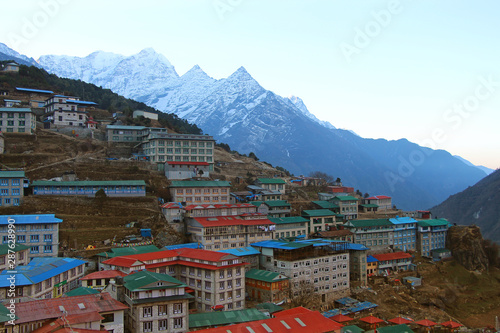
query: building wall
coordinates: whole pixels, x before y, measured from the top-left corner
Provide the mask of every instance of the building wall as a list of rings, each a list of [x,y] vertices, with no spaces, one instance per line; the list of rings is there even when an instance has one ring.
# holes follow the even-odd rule
[[[351,230],[355,235],[355,242],[363,245],[370,248],[370,253],[387,252],[393,244],[393,239],[394,233],[391,226],[388,226],[384,228],[378,229],[380,227],[372,228],[366,228],[366,230]]]
[[[173,202],[186,202],[186,204],[229,204],[229,199],[230,187],[228,186],[226,187],[194,187],[174,188],[170,188],[171,197]]]
[[[127,331],[137,333],[156,332],[183,333],[189,331],[188,316],[188,299],[180,299],[168,301],[156,300],[152,298],[148,302],[140,304],[134,304],[126,295],[125,301],[131,309],[127,311]],[[167,330],[162,330],[159,326],[166,322]],[[179,311],[179,305],[181,308]]]
[[[190,165],[171,165],[165,164],[165,175],[167,179],[174,180],[179,180],[192,178],[197,177],[208,178],[210,174],[210,166],[206,166],[200,165],[196,166]],[[200,176],[200,170],[204,172]]]
[[[27,249],[16,252],[15,253],[14,257],[11,256],[14,254],[10,254],[0,255],[0,272],[9,268],[9,260],[13,260],[14,261],[16,266],[20,265],[24,265],[28,264],[30,260],[29,257],[29,251],[30,250]]]
[[[307,223],[303,222],[299,222],[301,223],[285,223],[277,224],[276,227],[276,231],[274,235],[274,239],[277,239],[287,237],[293,237],[301,235],[305,235],[307,236],[303,239],[307,239],[308,233],[308,228]]]
[[[363,286],[367,286],[367,262],[366,264],[367,251],[363,251],[359,250],[360,251],[350,251],[350,281],[359,281]]]
[[[149,156],[151,162],[183,161],[186,162],[207,162],[213,166],[214,158],[214,150],[215,142],[211,136],[183,134],[170,134],[162,133],[151,136],[141,145],[144,155]]]
[[[277,282],[268,282],[246,278],[246,292],[251,299],[257,300],[261,302],[270,302],[275,303],[280,302],[284,300],[289,297],[289,280],[284,280]]]
[[[22,202],[24,194],[23,181],[25,180],[22,178],[16,177],[14,178],[0,178],[0,206],[19,206]]]
[[[327,225],[330,226],[337,226],[335,225],[342,223],[340,222],[336,223],[336,217],[333,215],[329,216],[304,216],[305,218],[309,218],[308,227],[308,232],[309,234],[314,233],[320,231],[326,231],[327,229]]]
[[[108,142],[141,142],[147,133],[147,129],[142,128],[138,129],[111,129],[107,128],[106,132],[107,134]]]
[[[144,196],[146,195],[145,186],[141,185],[105,185],[95,186],[83,185],[79,186],[69,185],[63,185],[55,183],[54,185],[33,185],[33,195],[57,195],[78,196],[76,195],[94,197],[98,190],[103,189],[108,197],[131,197]]]
[[[419,225],[417,235],[417,249],[421,254],[422,256],[431,257],[431,250],[445,248],[446,242],[446,237],[447,229],[445,226],[429,227],[424,228]]]
[[[11,111],[0,111],[0,131],[7,133],[17,133],[34,134],[36,127],[36,118],[34,113],[28,112],[16,112],[15,109]]]
[[[133,111],[133,118],[138,118],[139,116],[143,116],[143,117],[155,120],[158,120],[158,114],[150,112],[140,110],[137,110]]]
[[[59,223],[49,223],[41,224],[35,223],[33,224],[20,224],[16,225],[16,243],[22,244],[30,247],[29,256],[30,258],[37,257],[53,257],[58,255],[59,237]],[[8,244],[8,226],[0,226],[0,235],[2,238],[2,244]]]

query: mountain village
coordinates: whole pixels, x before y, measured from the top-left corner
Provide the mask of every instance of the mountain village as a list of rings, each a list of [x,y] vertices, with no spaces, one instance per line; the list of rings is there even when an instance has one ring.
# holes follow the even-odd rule
[[[18,153],[23,137],[43,143],[41,133],[83,142],[98,142],[107,148],[108,156],[94,163],[97,170],[101,162],[119,167],[119,163],[134,163],[137,177],[98,179],[82,178],[74,169],[49,178],[29,178],[30,171],[44,165],[19,165],[14,157],[2,161],[0,175],[0,207],[18,212],[26,211],[33,207],[24,208],[33,197],[44,201],[58,196],[70,207],[83,197],[106,204],[123,198],[133,210],[134,201],[151,198],[156,203],[163,229],[176,236],[176,242],[160,243],[160,229],[146,225],[136,228],[132,217],[127,228],[137,234],[102,238],[83,244],[60,236],[60,230],[67,222],[57,206],[49,213],[10,213],[0,215],[0,250],[0,329],[5,333],[80,332],[234,332],[440,332],[469,331],[460,319],[442,315],[414,317],[403,311],[381,318],[374,315],[378,305],[375,298],[365,299],[366,294],[376,295],[375,286],[384,286],[401,294],[413,294],[428,283],[423,276],[424,266],[435,266],[452,260],[452,252],[447,247],[447,234],[452,226],[445,218],[432,216],[428,210],[406,211],[398,209],[386,193],[364,194],[340,180],[326,180],[319,175],[295,176],[268,166],[261,176],[249,173],[224,174],[221,169],[234,167],[229,162],[217,159],[217,144],[212,136],[205,134],[184,134],[159,126],[157,113],[134,109],[131,118],[148,125],[129,125],[123,112],[102,110],[97,103],[56,91],[19,87],[0,87],[0,154]],[[160,187],[139,176],[143,168],[163,179]],[[3,66],[1,75],[16,75],[20,65],[10,61]],[[313,196],[301,195],[312,190]]]

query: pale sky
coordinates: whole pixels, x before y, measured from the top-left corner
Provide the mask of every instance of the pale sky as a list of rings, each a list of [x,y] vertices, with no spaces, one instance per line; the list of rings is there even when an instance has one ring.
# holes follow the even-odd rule
[[[283,96],[295,95],[303,99],[310,112],[340,128],[350,129],[365,138],[406,139],[416,143],[445,150],[465,158],[476,164],[494,168],[500,167],[500,23],[500,2],[493,0],[478,1],[444,0],[357,1],[271,0],[160,0],[132,1],[25,0],[3,2],[0,24],[0,41],[21,53],[36,59],[43,54],[61,54],[83,57],[97,50],[132,55],[149,46],[166,56],[181,75],[197,64],[209,75],[215,78],[227,77],[242,65],[263,87]]]

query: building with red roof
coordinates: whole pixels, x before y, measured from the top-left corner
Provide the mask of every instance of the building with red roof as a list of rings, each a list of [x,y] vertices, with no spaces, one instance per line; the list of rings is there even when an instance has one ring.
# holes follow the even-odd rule
[[[267,319],[227,326],[224,326],[197,331],[201,333],[282,333],[311,333],[340,332],[343,325],[325,317],[319,311],[305,311],[301,310],[297,312],[293,311],[289,311],[287,315],[282,315],[283,311],[275,314],[276,318]]]
[[[18,318],[15,322],[18,332],[35,332],[40,333],[51,332],[68,326],[63,324],[62,319],[74,329],[86,329],[98,331],[102,328],[106,331],[120,332],[124,332],[124,313],[129,307],[112,298],[109,293],[99,293],[101,294],[66,297],[54,299],[44,299],[19,303],[16,304],[16,315]]]
[[[136,272],[146,269],[150,271],[162,274],[167,274],[185,283],[194,294],[195,307],[200,311],[210,311],[212,306],[222,305],[226,310],[244,309],[245,305],[245,272],[244,268],[246,264],[241,258],[231,254],[219,252],[188,248],[180,248],[180,249],[117,257],[106,260],[102,264],[105,269],[112,270],[118,270],[127,274]]]
[[[375,254],[371,255],[378,260],[378,274],[389,274],[390,272],[394,272],[402,270],[407,270],[411,269],[413,258],[411,254],[404,252],[391,252],[393,253]]]
[[[247,215],[233,216],[193,217],[186,220],[187,226],[187,230],[192,236],[192,241],[202,244],[205,249],[214,251],[235,248],[248,247],[251,243],[274,239],[273,235],[276,229],[276,224],[268,219],[265,215],[255,214],[245,214]]]
[[[118,270],[108,270],[104,271],[99,271],[91,273],[79,279],[82,283],[82,287],[86,287],[98,290],[103,290],[110,282],[110,280],[114,280],[118,275],[122,277],[127,275],[127,274]]]

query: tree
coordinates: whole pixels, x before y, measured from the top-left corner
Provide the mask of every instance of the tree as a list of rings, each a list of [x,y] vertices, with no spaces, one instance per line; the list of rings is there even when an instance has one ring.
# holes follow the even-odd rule
[[[330,175],[326,173],[319,171],[315,171],[310,173],[310,177],[315,178],[321,179],[322,180],[319,185],[322,186],[329,185],[333,184],[333,180],[334,178]]]
[[[370,196],[368,193],[365,193],[363,197],[366,199],[367,198]]]
[[[321,296],[314,291],[314,283],[310,280],[301,280],[299,281],[290,283],[289,293],[292,307],[296,307],[300,306],[311,309],[317,307],[321,302]]]

